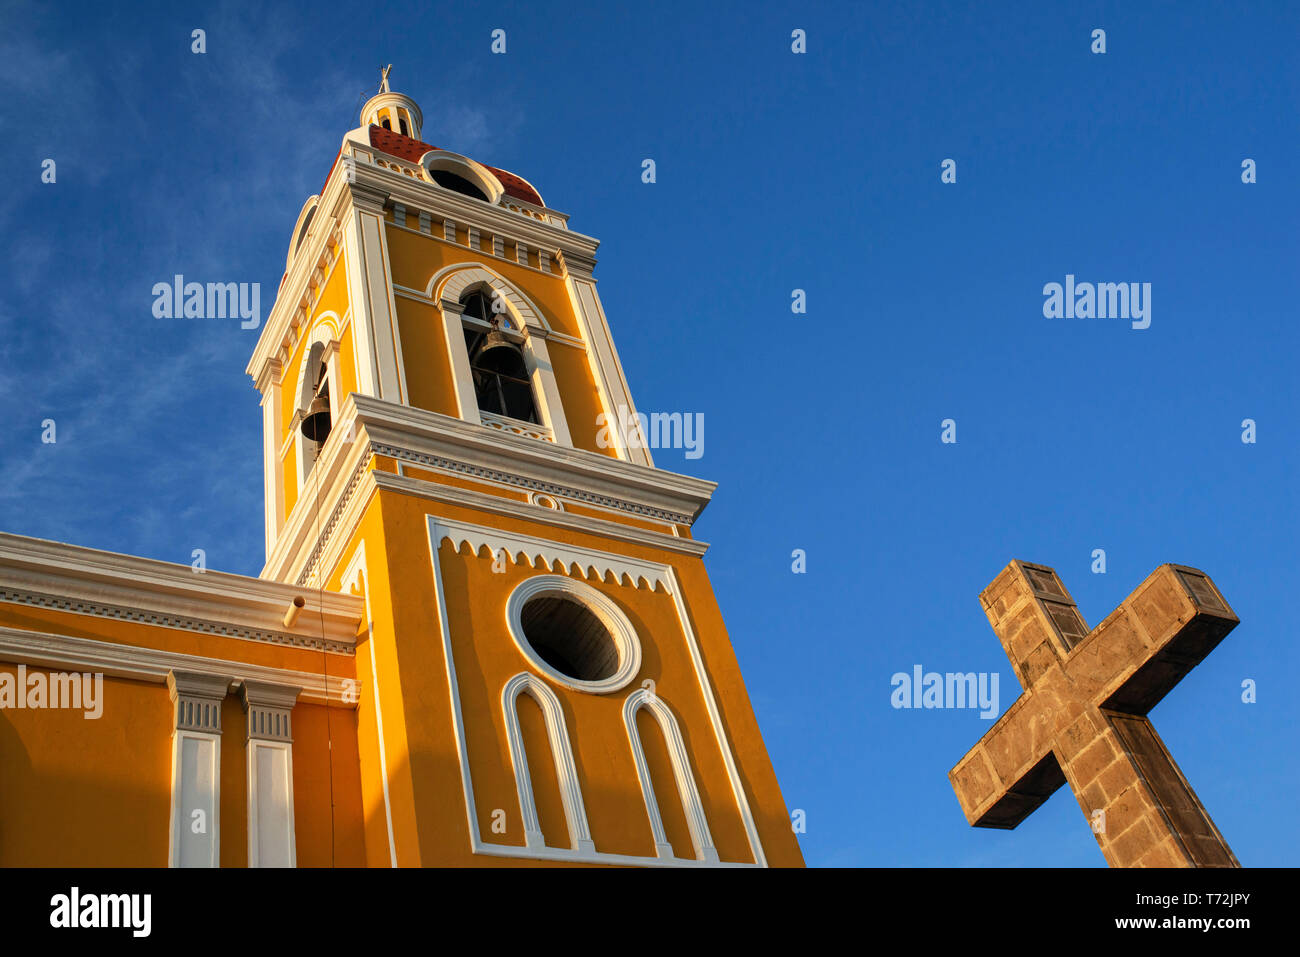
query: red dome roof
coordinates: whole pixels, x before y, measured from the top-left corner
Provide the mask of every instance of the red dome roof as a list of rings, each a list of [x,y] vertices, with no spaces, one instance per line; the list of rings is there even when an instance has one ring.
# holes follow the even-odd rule
[[[440,148],[421,142],[379,126],[372,125],[368,128],[371,146],[389,155],[415,163],[426,153]],[[534,188],[521,178],[507,171],[501,170],[484,164],[500,181],[507,195],[540,207],[545,205]]]

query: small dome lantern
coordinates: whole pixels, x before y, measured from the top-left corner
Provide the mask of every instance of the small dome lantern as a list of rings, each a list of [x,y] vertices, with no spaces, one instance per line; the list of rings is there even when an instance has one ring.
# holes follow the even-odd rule
[[[380,91],[366,102],[361,111],[360,118],[362,124],[378,126],[416,140],[420,140],[423,117],[420,109],[414,100],[404,94],[390,91],[388,76],[392,68],[391,64],[381,71]]]

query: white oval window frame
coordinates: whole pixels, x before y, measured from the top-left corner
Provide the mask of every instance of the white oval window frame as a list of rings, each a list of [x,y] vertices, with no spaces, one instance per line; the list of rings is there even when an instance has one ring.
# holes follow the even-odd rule
[[[527,579],[515,588],[507,600],[506,609],[507,626],[516,646],[529,663],[551,682],[570,689],[590,694],[608,694],[619,690],[630,684],[641,669],[641,648],[635,629],[623,611],[609,597],[587,584],[560,575],[542,575]],[[521,618],[523,607],[531,599],[549,595],[568,598],[582,604],[606,626],[618,652],[619,667],[611,677],[594,681],[586,681],[565,675],[546,663],[527,640]]]

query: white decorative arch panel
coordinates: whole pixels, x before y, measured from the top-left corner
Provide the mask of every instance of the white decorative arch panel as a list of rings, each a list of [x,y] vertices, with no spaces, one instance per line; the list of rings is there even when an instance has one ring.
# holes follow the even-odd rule
[[[676,857],[666,835],[637,724],[637,713],[644,708],[654,716],[664,734],[677,786],[697,860],[716,863],[718,859],[682,735],[675,717],[665,703],[647,688],[641,688],[629,695],[624,704],[623,714],[630,745],[636,766],[657,852],[660,857]]]
[[[580,853],[596,853],[591,837],[563,710],[557,697],[539,678],[522,671],[505,684],[502,693],[502,707],[527,847],[537,849],[546,846],[540,827],[523,738],[518,716],[517,701],[520,694],[527,694],[538,704],[543,714],[564,808],[571,850]]]

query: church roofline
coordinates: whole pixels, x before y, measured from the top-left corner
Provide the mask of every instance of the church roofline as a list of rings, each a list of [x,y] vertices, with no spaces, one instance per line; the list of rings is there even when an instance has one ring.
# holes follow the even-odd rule
[[[443,151],[444,148],[425,143],[372,124],[368,129],[368,145],[389,155],[417,163],[429,151]],[[506,194],[542,208],[546,208],[543,199],[533,185],[517,174],[485,164],[481,164],[498,178]]]
[[[306,648],[321,648],[339,654],[354,654],[358,624],[364,615],[364,601],[356,596],[312,590],[263,579],[212,570],[196,571],[194,567],[0,532],[0,600],[48,608],[52,610],[109,617],[212,635]],[[306,602],[296,628],[284,628],[286,607],[298,596]]]

